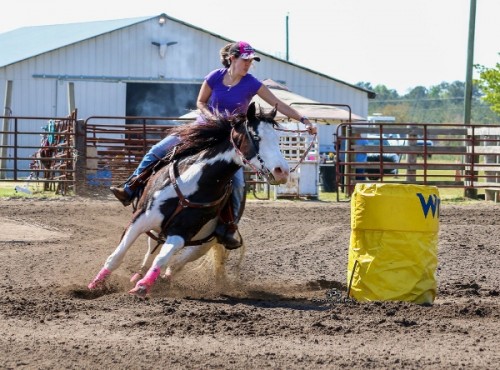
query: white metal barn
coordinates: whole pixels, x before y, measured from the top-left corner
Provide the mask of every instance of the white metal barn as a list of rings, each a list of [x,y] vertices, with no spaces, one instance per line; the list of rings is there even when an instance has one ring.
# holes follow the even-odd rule
[[[0,96],[3,116],[46,117],[64,117],[70,114],[69,90],[80,120],[92,116],[146,116],[179,117],[194,109],[199,88],[207,73],[222,66],[219,59],[219,51],[226,43],[236,41],[162,14],[157,16],[82,23],[27,27],[0,34]],[[366,118],[368,111],[368,99],[375,97],[372,92],[257,50],[261,63],[256,63],[252,73],[261,80],[272,79],[296,94],[317,102],[349,105],[355,115]],[[319,144],[329,148],[333,142],[333,126],[319,125]]]
[[[128,115],[146,115],[179,116],[194,108],[198,89],[205,75],[214,68],[220,68],[219,51],[226,43],[234,41],[162,14],[157,16],[94,22],[20,28],[0,35],[0,96],[4,103],[9,80],[12,87],[11,103],[9,108],[13,116],[52,116],[61,117],[69,114],[67,91],[69,82],[74,83],[75,101],[79,119],[95,115],[123,116]],[[368,100],[374,93],[314,71],[258,51],[262,59],[251,72],[261,80],[269,78],[287,86],[291,91],[319,102],[349,104],[354,114],[367,117]]]

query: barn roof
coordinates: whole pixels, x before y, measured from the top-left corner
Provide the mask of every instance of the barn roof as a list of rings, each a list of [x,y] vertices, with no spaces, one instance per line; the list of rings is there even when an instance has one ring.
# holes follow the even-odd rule
[[[144,21],[153,18],[151,17],[135,18],[89,22],[53,25],[25,27],[8,32],[0,34],[0,67],[2,67],[54,50],[73,44]]]
[[[77,23],[24,27],[0,34],[0,68],[64,47],[123,28],[158,17],[163,16],[169,19],[200,31],[209,33],[215,36],[230,42],[234,41],[171,17],[164,14],[157,16],[149,16],[133,18]],[[376,95],[374,92],[352,84],[337,79],[314,70],[275,57],[269,54],[258,51],[258,53],[274,59],[278,59],[282,62],[321,76],[353,88],[367,93],[369,99],[373,99]]]

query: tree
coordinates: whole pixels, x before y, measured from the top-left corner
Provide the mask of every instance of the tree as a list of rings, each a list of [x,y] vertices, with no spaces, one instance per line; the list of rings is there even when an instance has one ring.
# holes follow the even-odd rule
[[[363,81],[356,83],[356,86],[360,87],[364,89],[372,91],[374,90],[373,87],[370,82],[361,82]]]
[[[465,95],[465,83],[461,81],[454,81],[454,82],[448,85],[448,96],[446,97],[453,99],[463,99]]]
[[[377,99],[384,100],[398,99],[400,97],[399,96],[396,90],[387,88],[385,85],[380,85],[379,83],[374,89],[375,92],[377,96]]]
[[[405,98],[419,100],[427,98],[427,92],[428,92],[427,88],[426,88],[422,86],[416,86],[418,87],[414,87],[406,96],[405,94]]]
[[[428,89],[428,97],[432,99],[439,99],[442,97],[443,91],[447,91],[449,83],[442,82],[440,85],[436,85],[432,86]]]
[[[497,63],[495,68],[487,68],[481,65],[474,65],[475,69],[480,73],[480,78],[474,81],[474,82],[484,94],[482,98],[486,103],[490,105],[490,109],[496,113],[500,114],[500,63]]]
[[[368,82],[360,82],[356,85],[376,92],[376,98],[369,101],[368,111],[372,113],[376,112],[384,115],[395,116],[398,122],[433,123],[463,123],[463,110],[465,91],[465,83],[460,81],[444,82],[427,88],[423,86],[417,86],[403,96],[399,96],[396,91],[383,85],[374,86]],[[500,115],[491,109],[489,104],[485,99],[481,100],[484,94],[476,83],[472,89],[473,100],[471,122],[479,124],[500,124]]]

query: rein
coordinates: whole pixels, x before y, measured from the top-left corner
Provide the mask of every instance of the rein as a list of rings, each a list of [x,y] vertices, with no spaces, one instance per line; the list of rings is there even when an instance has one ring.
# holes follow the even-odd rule
[[[305,158],[311,149],[316,139],[317,134],[318,133],[314,134],[312,139],[309,145],[299,160],[295,167],[290,170],[290,173],[294,172],[298,168],[300,164],[302,164]],[[277,132],[278,131],[296,133],[302,134],[300,133],[308,133],[308,131],[306,130],[302,130],[296,129],[298,130],[276,128]]]

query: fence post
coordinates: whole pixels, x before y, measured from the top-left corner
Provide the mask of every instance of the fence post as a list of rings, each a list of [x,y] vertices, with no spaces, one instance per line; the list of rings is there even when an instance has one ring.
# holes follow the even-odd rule
[[[4,110],[2,113],[4,116],[1,128],[3,132],[0,136],[0,179],[7,179],[8,141],[9,121],[8,117],[12,115],[11,105],[12,103],[12,80],[7,80],[6,83],[5,93]]]
[[[75,164],[75,174],[74,189],[75,195],[82,195],[86,190],[86,164],[87,160],[86,145],[86,126],[84,120],[77,120],[74,122],[75,142],[76,159]]]
[[[416,167],[411,166],[417,164],[417,153],[408,153],[407,156],[408,167],[407,172],[406,181],[409,183],[415,183],[417,178],[416,173],[417,175]],[[411,132],[412,126],[408,125],[407,128],[410,133],[408,135],[406,141],[410,148],[415,148],[417,141],[417,135]]]

